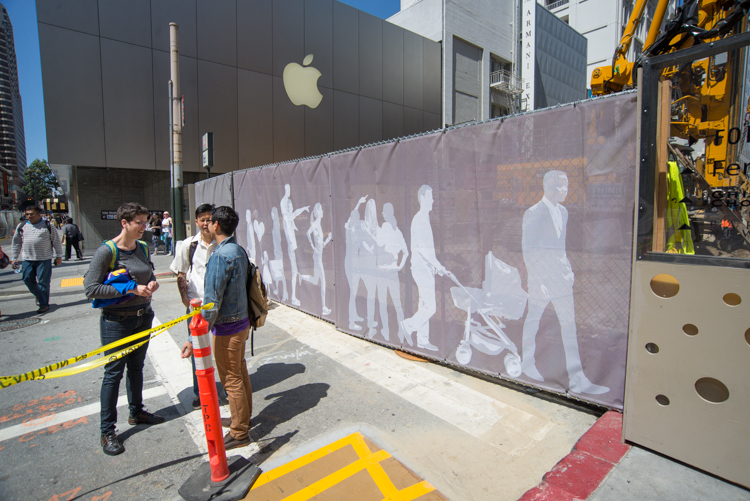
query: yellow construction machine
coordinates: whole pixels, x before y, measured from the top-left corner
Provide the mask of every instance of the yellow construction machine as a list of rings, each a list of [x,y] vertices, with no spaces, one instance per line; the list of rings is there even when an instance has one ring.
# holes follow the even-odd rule
[[[687,140],[690,146],[702,138],[705,144],[705,154],[696,161],[695,167],[711,187],[735,187],[747,181],[745,169],[739,162],[739,151],[747,135],[747,109],[741,98],[745,49],[694,61],[690,64],[665,69],[661,77],[672,82],[671,136]],[[632,63],[626,56],[638,26],[643,18],[647,0],[637,0],[620,43],[617,47],[611,65],[594,69],[591,81],[592,95],[601,95],[636,87],[636,70],[643,58],[666,53],[700,44],[705,44],[746,30],[750,0],[677,0],[674,16],[660,29],[670,0],[659,0],[642,52]]]

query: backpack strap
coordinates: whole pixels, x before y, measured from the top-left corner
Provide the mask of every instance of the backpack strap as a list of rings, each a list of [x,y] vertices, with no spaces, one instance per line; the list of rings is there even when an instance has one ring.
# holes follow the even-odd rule
[[[192,269],[193,264],[193,260],[198,244],[198,242],[199,241],[195,240],[190,243],[189,250],[189,260],[190,266]]]
[[[113,271],[117,262],[119,258],[119,250],[113,240],[106,240],[102,243],[110,249],[111,254],[111,258],[109,268],[110,271]]]
[[[137,242],[140,246],[146,259],[146,262],[151,266],[152,270],[156,270],[150,258],[150,255],[148,245],[145,241],[139,240],[137,240]]]
[[[110,261],[109,270],[114,271],[116,263],[119,261],[119,250],[117,246],[113,240],[106,240],[102,243],[109,248],[112,256]],[[154,266],[150,259],[150,256],[147,243],[138,239],[136,242],[141,249],[148,264],[154,269]]]

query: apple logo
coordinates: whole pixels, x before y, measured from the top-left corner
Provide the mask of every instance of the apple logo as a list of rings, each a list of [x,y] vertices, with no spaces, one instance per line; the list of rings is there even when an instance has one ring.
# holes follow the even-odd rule
[[[313,55],[309,54],[303,59],[303,67],[294,62],[290,63],[284,68],[283,75],[283,83],[288,96],[295,106],[305,105],[314,109],[319,105],[323,97],[319,91],[317,85],[317,81],[321,75],[320,71],[313,67],[307,66],[313,61]]]

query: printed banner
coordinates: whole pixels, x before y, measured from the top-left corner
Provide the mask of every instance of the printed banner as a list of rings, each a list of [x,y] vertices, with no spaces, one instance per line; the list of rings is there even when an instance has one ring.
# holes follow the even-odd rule
[[[235,206],[242,220],[236,236],[262,270],[272,298],[331,321],[347,333],[488,373],[618,408],[623,406],[635,195],[636,96],[626,94],[450,130],[314,159],[234,173]]]
[[[319,317],[333,320],[332,307],[334,300],[334,275],[333,271],[334,253],[332,244],[330,186],[326,159],[321,158],[254,170],[234,173],[235,207],[240,216],[240,224],[236,232],[238,243],[247,249],[249,256],[261,270],[269,297]]]

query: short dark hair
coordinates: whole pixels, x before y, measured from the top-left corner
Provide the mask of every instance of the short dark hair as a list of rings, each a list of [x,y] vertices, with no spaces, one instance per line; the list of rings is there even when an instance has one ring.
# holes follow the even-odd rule
[[[198,219],[198,218],[201,214],[208,213],[212,213],[215,208],[214,204],[209,204],[205,203],[207,204],[202,204],[196,208],[195,213],[195,218]]]
[[[41,210],[38,206],[34,205],[28,205],[28,206],[24,208],[24,212],[30,210],[34,211],[39,214],[41,214]]]
[[[69,217],[66,220],[66,224],[73,224],[73,219]]]
[[[128,202],[121,205],[117,210],[117,221],[125,220],[131,222],[139,215],[144,215],[148,216],[149,212],[147,208],[140,205],[140,204],[132,202]]]
[[[234,232],[239,223],[239,216],[231,207],[225,206],[221,206],[213,209],[212,214],[212,222],[218,222],[222,235],[231,236]]]

